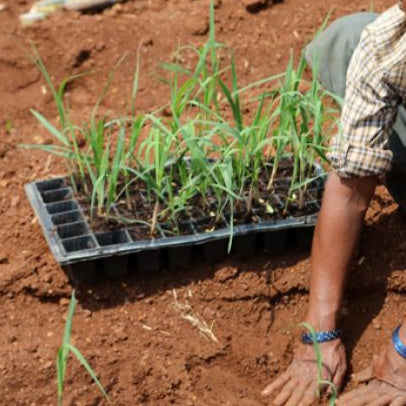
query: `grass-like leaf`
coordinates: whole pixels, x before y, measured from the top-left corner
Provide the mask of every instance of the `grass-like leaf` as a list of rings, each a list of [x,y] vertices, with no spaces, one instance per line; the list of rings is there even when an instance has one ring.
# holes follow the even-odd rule
[[[317,377],[316,377],[319,389],[318,396],[320,396],[320,388],[324,388],[329,387],[331,391],[329,402],[329,406],[334,406],[337,400],[338,392],[333,382],[323,379],[323,359],[322,352],[320,348],[320,344],[317,341],[316,334],[314,328],[310,324],[306,323],[300,323],[299,325],[307,330],[310,335],[313,342],[313,346],[315,355],[317,371]]]
[[[57,384],[58,406],[62,406],[63,401],[64,385],[68,358],[70,353],[72,353],[86,370],[92,378],[107,401],[109,402],[109,399],[104,389],[93,370],[85,358],[81,353],[71,342],[71,335],[73,318],[75,309],[77,302],[75,295],[75,291],[73,290],[67,316],[62,344],[58,350],[56,362],[57,372]]]

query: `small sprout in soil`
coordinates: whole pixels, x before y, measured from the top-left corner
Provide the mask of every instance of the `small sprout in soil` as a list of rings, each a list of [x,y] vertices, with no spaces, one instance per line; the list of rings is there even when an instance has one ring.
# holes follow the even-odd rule
[[[75,290],[72,294],[67,317],[62,345],[58,350],[56,363],[57,369],[58,404],[58,406],[62,406],[66,371],[68,358],[71,352],[73,354],[86,370],[94,381],[105,398],[109,403],[109,399],[102,385],[98,379],[95,373],[81,352],[71,342],[71,331],[74,312],[77,302],[75,295]]]
[[[10,135],[14,127],[14,125],[11,119],[9,118],[7,118],[5,124],[5,128],[6,134]]]

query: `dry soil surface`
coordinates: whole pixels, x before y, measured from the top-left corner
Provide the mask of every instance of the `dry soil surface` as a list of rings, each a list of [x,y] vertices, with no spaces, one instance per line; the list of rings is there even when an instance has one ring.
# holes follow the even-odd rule
[[[171,61],[178,44],[202,44],[208,36],[208,0],[133,0],[95,14],[59,13],[44,21],[25,28],[19,27],[18,16],[32,6],[28,0],[0,0],[0,74],[0,405],[56,405],[56,353],[61,340],[72,286],[54,260],[25,196],[23,186],[30,181],[63,173],[63,163],[42,153],[20,149],[22,143],[47,143],[50,139],[28,111],[33,107],[55,122],[56,110],[44,81],[23,50],[31,40],[37,47],[56,83],[73,73],[92,72],[69,86],[67,94],[72,113],[81,119],[87,119],[110,70],[123,54],[129,54],[116,73],[109,96],[101,106],[107,112],[122,114],[131,85],[137,49],[142,40],[140,91],[137,107],[142,111],[152,111],[169,95],[166,87],[156,79],[161,75],[160,62]],[[215,266],[197,263],[190,269],[179,271],[165,270],[153,275],[133,275],[118,281],[104,281],[95,286],[78,288],[79,303],[73,324],[73,340],[92,365],[115,405],[267,405],[260,395],[261,389],[290,363],[299,331],[295,326],[301,320],[307,301],[309,254],[289,249],[278,257],[262,254],[242,260],[230,259]],[[391,330],[405,313],[406,265],[405,221],[385,189],[381,186],[373,203],[351,277],[343,313],[343,326],[352,370],[360,370],[387,343]],[[394,4],[394,0],[312,0],[287,0],[249,13],[241,0],[216,0],[216,30],[218,39],[234,49],[241,83],[247,83],[284,70],[291,48],[296,56],[318,28],[330,9],[332,20],[349,13],[373,9],[381,11]],[[95,385],[77,362],[70,358],[67,374],[65,405],[98,405],[104,402]],[[174,291],[180,304],[187,305],[210,325],[219,343],[207,338],[183,318],[174,300]],[[184,60],[184,66],[192,65],[192,61]]]

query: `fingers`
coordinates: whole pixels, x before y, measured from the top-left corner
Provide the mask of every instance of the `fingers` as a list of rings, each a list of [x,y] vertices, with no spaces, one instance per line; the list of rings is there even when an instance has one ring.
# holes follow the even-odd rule
[[[390,404],[390,406],[406,406],[406,396],[399,396],[401,397],[396,397]]]
[[[284,405],[291,396],[295,388],[297,387],[298,383],[296,380],[292,379],[285,385],[278,395],[273,401],[274,406],[280,406]]]
[[[302,384],[296,388],[288,400],[285,406],[297,406],[302,404],[302,401],[307,392],[309,388],[309,384]],[[309,404],[313,403],[313,402],[317,397],[315,391],[314,393],[311,397],[311,402],[307,404]]]
[[[305,393],[302,400],[300,401],[299,406],[309,406],[313,404],[318,397],[317,392],[317,390],[311,391],[313,390],[308,389]]]
[[[358,383],[364,383],[369,381],[374,377],[373,375],[373,371],[372,366],[369,366],[369,367],[359,372],[352,375],[352,379]]]
[[[394,397],[393,396],[393,395],[386,394],[384,395],[378,396],[377,398],[369,403],[368,402],[368,406],[386,406],[390,405]]]
[[[362,388],[354,390],[342,396],[338,399],[338,405],[343,406],[361,406],[366,405],[376,399],[377,395],[376,393],[367,389],[367,387],[362,387]]]
[[[279,393],[273,401],[272,404],[276,406],[283,406],[281,405],[290,406],[311,406],[317,398],[317,387],[310,382],[301,383],[300,385],[298,379],[292,379],[289,374],[285,373],[267,387],[262,393],[262,395],[267,396],[275,391],[279,390]]]
[[[290,379],[290,373],[286,372],[283,374],[273,382],[266,387],[262,392],[262,396],[268,396],[276,390],[277,390],[286,384]]]
[[[301,406],[308,406],[314,404],[317,399],[319,399],[320,395],[320,389],[321,391],[320,385],[316,382],[312,381],[314,382],[310,382],[310,384],[306,390],[304,394],[303,398],[299,404]]]
[[[360,396],[365,392],[366,388],[363,387],[358,389],[342,394],[344,395],[340,396],[339,401],[340,404],[345,404],[346,402],[350,402],[351,400],[356,398]]]

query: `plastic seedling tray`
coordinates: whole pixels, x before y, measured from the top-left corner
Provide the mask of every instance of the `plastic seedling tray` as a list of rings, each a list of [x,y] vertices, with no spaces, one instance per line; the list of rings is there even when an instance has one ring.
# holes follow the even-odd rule
[[[134,225],[111,231],[95,232],[91,227],[80,204],[74,197],[73,191],[66,178],[60,177],[49,180],[35,182],[26,185],[26,193],[43,229],[47,241],[54,256],[73,281],[93,283],[101,274],[111,277],[120,277],[131,271],[148,272],[156,271],[164,266],[175,269],[189,266],[194,257],[203,254],[208,262],[214,263],[227,257],[230,232],[230,225],[224,217],[224,227],[210,232],[200,232],[190,223],[190,234],[169,237],[162,234],[161,238],[143,239]],[[296,217],[239,225],[233,227],[232,255],[241,256],[252,255],[257,249],[273,254],[281,252],[288,245],[295,244],[301,249],[309,247],[319,207],[317,202],[312,202],[315,208],[315,214],[306,216]],[[320,192],[323,188],[323,181],[315,186]]]

